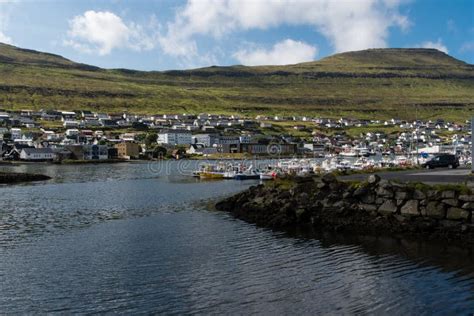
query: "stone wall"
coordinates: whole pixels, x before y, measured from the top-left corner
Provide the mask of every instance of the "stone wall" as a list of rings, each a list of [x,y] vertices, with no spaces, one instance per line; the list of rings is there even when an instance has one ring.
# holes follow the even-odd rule
[[[474,242],[474,197],[469,190],[456,186],[440,188],[421,185],[395,183],[380,179],[377,175],[370,175],[365,183],[347,183],[339,181],[330,173],[321,178],[304,178],[282,181],[270,184],[251,187],[250,189],[220,202],[216,205],[217,209],[233,213],[237,217],[266,227],[279,228],[307,227],[337,231],[346,231],[375,234],[406,234],[422,236],[426,238],[458,239],[467,242]]]

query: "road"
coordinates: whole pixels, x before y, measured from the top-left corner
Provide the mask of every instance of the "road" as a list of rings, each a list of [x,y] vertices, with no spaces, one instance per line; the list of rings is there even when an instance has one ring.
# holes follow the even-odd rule
[[[466,183],[470,183],[474,186],[474,175],[471,175],[471,170],[463,168],[455,169],[441,169],[427,170],[413,170],[405,171],[383,172],[376,172],[381,178],[389,180],[395,180],[403,182],[421,182],[430,184],[451,183],[455,184]],[[355,175],[343,176],[340,177],[341,180],[365,180],[369,176],[366,174],[353,174]]]

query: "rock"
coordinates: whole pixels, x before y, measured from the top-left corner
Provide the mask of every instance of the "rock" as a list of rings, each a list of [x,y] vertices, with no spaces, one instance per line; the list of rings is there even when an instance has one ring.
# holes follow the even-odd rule
[[[452,207],[448,209],[447,214],[447,219],[450,220],[468,220],[471,212],[464,210],[460,208],[454,207]]]
[[[378,211],[377,210],[377,206],[373,204],[367,204],[361,203],[363,204],[359,204],[359,208],[365,211],[372,212]]]
[[[465,202],[462,206],[463,209],[470,210],[474,210],[474,202]]]
[[[458,206],[459,201],[456,199],[443,199],[442,202],[447,205],[456,207],[457,206]]]
[[[383,204],[386,200],[385,198],[378,197],[377,199],[376,197],[375,204],[379,205]]]
[[[401,214],[404,215],[414,216],[418,216],[420,215],[419,208],[419,201],[417,200],[410,200],[405,203],[405,204],[401,209]]]
[[[385,198],[393,198],[394,193],[387,188],[379,187],[376,191],[377,196]]]
[[[474,202],[474,195],[461,195],[457,198],[460,200],[464,202]]]
[[[397,206],[394,200],[387,200],[378,208],[378,212],[384,215],[386,215],[393,214],[397,212]]]
[[[442,203],[434,201],[432,201],[427,204],[426,209],[426,215],[429,217],[437,219],[441,219],[445,218],[446,214],[446,209],[444,205]]]
[[[308,222],[310,219],[310,212],[307,210],[303,208],[299,208],[295,210],[295,214],[298,221],[301,222]]]
[[[427,215],[427,211],[425,206],[421,206],[421,202],[420,205],[420,212],[421,216],[426,217]]]
[[[379,176],[375,174],[368,176],[367,182],[372,185],[374,185],[380,182],[381,179],[380,176]]]
[[[346,199],[350,199],[352,195],[351,192],[346,191],[345,193],[344,191],[342,198],[346,200]]]
[[[413,193],[413,199],[420,200],[426,199],[426,195],[423,191],[419,190],[415,190]]]
[[[353,196],[356,197],[360,197],[366,195],[368,192],[369,191],[367,187],[363,186],[362,186],[360,187],[359,187],[354,191]]]
[[[375,195],[371,193],[366,195],[361,198],[361,201],[366,204],[371,204],[375,203]]]
[[[404,222],[407,221],[407,218],[403,216],[397,214],[393,216],[395,217],[395,219],[400,222]]]
[[[319,189],[322,189],[326,187],[327,185],[325,183],[321,182],[319,183],[318,183],[316,187]]]
[[[383,179],[379,181],[378,186],[386,189],[388,188],[392,188],[392,183],[387,180]]]
[[[397,206],[400,207],[404,204],[406,200],[402,199],[401,200],[397,199],[396,202]]]
[[[441,192],[441,198],[444,199],[454,199],[456,195],[455,191],[451,190],[449,190]]]
[[[434,190],[428,190],[426,194],[428,199],[432,200],[436,200],[440,199],[440,195],[442,195],[438,192],[440,191]]]
[[[440,223],[439,224],[444,227],[449,228],[456,227],[454,226],[458,226],[461,224],[457,221],[449,220],[442,220],[438,222]]]
[[[337,179],[335,175],[331,173],[326,173],[321,179],[324,183],[329,184],[329,183],[333,183],[337,182]]]
[[[409,192],[403,191],[399,191],[395,193],[395,199],[400,200],[406,200],[410,198],[410,196]]]

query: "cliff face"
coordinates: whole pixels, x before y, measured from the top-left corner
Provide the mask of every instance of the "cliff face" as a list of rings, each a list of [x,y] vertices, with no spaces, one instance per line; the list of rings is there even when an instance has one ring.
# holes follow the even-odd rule
[[[470,244],[474,243],[474,226],[473,222],[474,198],[469,189],[455,186],[439,188],[417,185],[391,183],[373,175],[369,177],[367,182],[357,184],[340,182],[333,175],[327,175],[321,178],[311,178],[301,179],[290,182],[284,181],[280,183],[252,187],[248,190],[220,202],[216,206],[217,210],[227,211],[242,219],[259,225],[278,229],[311,228],[325,230],[369,234],[407,235],[433,239],[456,240]]]

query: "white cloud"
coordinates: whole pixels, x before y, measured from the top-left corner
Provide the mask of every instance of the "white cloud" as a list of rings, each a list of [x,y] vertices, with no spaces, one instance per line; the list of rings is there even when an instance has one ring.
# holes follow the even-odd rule
[[[15,3],[4,2],[0,1],[0,42],[9,44],[13,44],[13,40],[8,36],[5,34],[9,20],[11,8],[12,8],[11,5]]]
[[[315,47],[300,41],[295,41],[291,39],[287,39],[277,43],[269,50],[259,48],[254,50],[250,50],[246,49],[240,50],[233,54],[233,57],[237,59],[241,63],[248,66],[263,65],[277,65],[294,64],[314,60],[317,53],[317,48]]]
[[[443,44],[441,39],[440,38],[435,42],[431,41],[427,41],[423,42],[420,44],[415,46],[415,47],[422,48],[431,48],[436,49],[443,52],[447,54],[449,52],[447,47]]]
[[[12,44],[13,42],[11,38],[7,36],[2,32],[0,30],[0,43]]]
[[[390,27],[396,27],[406,30],[410,25],[409,19],[405,16],[400,14],[398,9],[403,0],[295,0],[188,0],[186,5],[177,10],[174,22],[168,23],[166,35],[160,37],[160,43],[165,53],[176,56],[183,56],[198,55],[198,50],[195,37],[202,35],[218,38],[235,31],[243,31],[253,29],[266,29],[283,25],[311,25],[328,39],[336,52],[387,46],[387,40]]]
[[[87,11],[83,14],[75,17],[69,21],[68,39],[64,40],[64,45],[73,47],[75,49],[87,53],[92,53],[96,52],[100,55],[108,55],[113,50],[119,48],[129,48],[138,51],[152,49],[154,46],[154,40],[144,33],[144,29],[141,25],[134,23],[125,23],[122,18],[111,12],[105,11]]]

